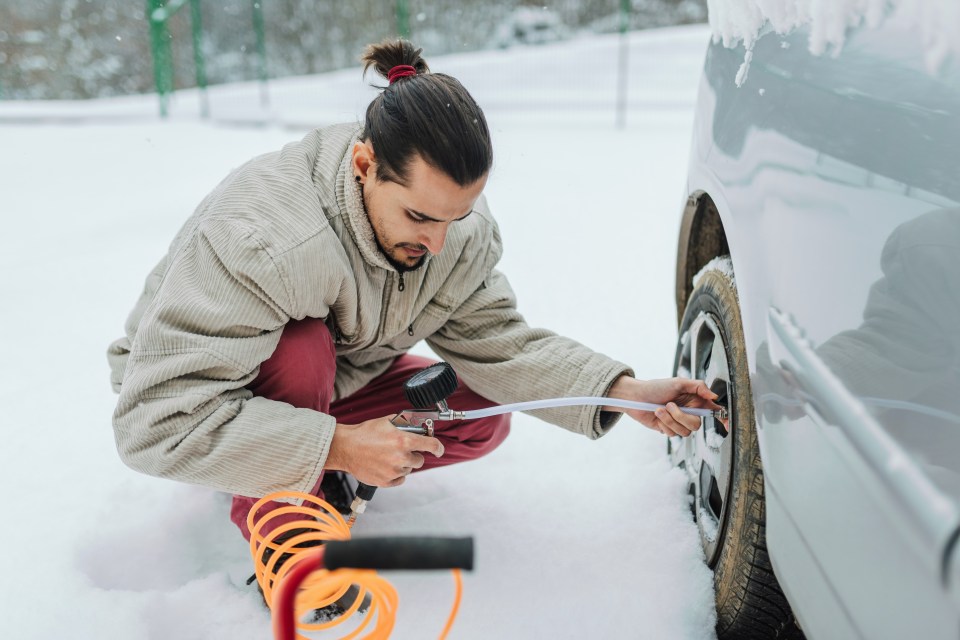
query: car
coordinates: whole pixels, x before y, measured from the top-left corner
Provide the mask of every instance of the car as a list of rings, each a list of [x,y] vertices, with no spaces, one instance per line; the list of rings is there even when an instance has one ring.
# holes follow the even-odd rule
[[[545,7],[530,7],[522,6],[514,9],[495,27],[492,44],[496,48],[506,49],[514,46],[533,45],[541,45],[565,40],[571,38],[571,30],[565,25],[561,16]]]
[[[811,25],[780,33],[768,28],[746,46],[715,40],[708,46],[698,94],[676,262],[677,346],[674,375],[704,379],[730,413],[727,423],[708,418],[692,438],[669,438],[667,449],[672,464],[685,474],[690,511],[699,531],[705,560],[714,572],[718,639],[952,639],[960,638],[960,59],[931,60],[923,33],[911,22],[889,18],[848,30],[841,47],[811,54]]]

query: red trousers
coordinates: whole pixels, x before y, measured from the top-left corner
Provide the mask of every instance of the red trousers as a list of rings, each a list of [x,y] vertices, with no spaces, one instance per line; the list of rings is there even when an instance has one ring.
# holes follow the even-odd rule
[[[298,408],[309,408],[334,416],[339,424],[357,424],[371,419],[393,415],[408,407],[401,386],[412,374],[435,361],[408,354],[398,357],[387,371],[351,396],[332,402],[336,369],[335,345],[327,327],[320,319],[308,318],[302,321],[288,323],[284,328],[278,346],[269,359],[262,363],[258,376],[248,387],[254,395],[288,403]],[[422,470],[474,459],[492,451],[505,439],[509,432],[510,420],[507,414],[478,420],[462,421],[441,421],[434,424],[435,435],[443,444],[445,453],[440,459],[426,453]],[[493,404],[462,385],[447,399],[450,407],[457,410],[469,410],[489,407]],[[257,499],[238,495],[233,498],[231,518],[248,540],[250,535],[246,522],[248,512]],[[298,517],[290,516],[271,520],[269,530]],[[282,505],[274,502],[260,509],[260,515]],[[322,498],[319,479],[312,493]]]

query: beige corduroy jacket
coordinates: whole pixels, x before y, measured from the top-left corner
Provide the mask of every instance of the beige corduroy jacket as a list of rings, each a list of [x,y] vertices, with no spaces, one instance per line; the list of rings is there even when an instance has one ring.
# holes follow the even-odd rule
[[[120,395],[113,421],[119,454],[128,465],[142,472],[254,497],[278,490],[309,491],[314,486],[326,460],[336,423],[332,416],[251,395],[246,388],[277,344],[286,321],[323,317],[339,338],[335,397],[348,397],[387,369],[393,359],[424,338],[438,355],[452,364],[466,386],[494,402],[503,403],[561,396],[605,395],[615,379],[630,368],[568,339],[525,325],[506,277],[494,269],[502,250],[498,228],[481,197],[474,214],[450,227],[443,250],[418,270],[400,275],[379,252],[350,168],[351,149],[359,134],[358,124],[321,128],[281,150],[255,158],[230,174],[202,203],[178,233],[167,254],[147,278],[145,288],[126,324],[126,335],[109,346],[112,385]],[[603,434],[619,414],[603,414],[594,406],[537,411],[542,419],[594,438]]]

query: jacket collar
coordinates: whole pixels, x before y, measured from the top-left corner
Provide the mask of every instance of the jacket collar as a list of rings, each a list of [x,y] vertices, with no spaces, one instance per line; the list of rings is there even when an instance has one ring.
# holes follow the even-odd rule
[[[346,226],[361,254],[368,264],[391,271],[396,271],[380,250],[375,237],[373,229],[366,212],[359,183],[355,181],[352,169],[352,149],[354,144],[360,138],[355,138],[349,145],[339,168],[336,183],[336,194],[340,210],[346,214]]]

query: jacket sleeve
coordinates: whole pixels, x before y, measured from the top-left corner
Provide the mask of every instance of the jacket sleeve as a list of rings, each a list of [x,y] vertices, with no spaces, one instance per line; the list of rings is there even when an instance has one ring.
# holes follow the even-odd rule
[[[427,341],[437,354],[452,365],[464,383],[475,392],[497,404],[570,396],[605,396],[615,380],[622,374],[634,375],[628,366],[591,350],[579,343],[546,330],[530,328],[517,310],[515,296],[504,274],[492,269],[486,280],[452,315],[446,324]],[[622,413],[602,412],[600,407],[583,406],[540,410],[529,412],[548,422],[593,438],[598,438],[609,430]]]
[[[284,325],[295,312],[296,299],[288,287],[288,278],[256,239],[237,226],[206,222],[173,255],[152,299],[146,304],[130,346],[113,422],[119,454],[129,467],[148,474],[188,482],[248,496],[261,496],[276,490],[311,491],[325,462],[335,425],[334,417],[255,396],[244,388],[257,376],[260,364],[274,352]]]

